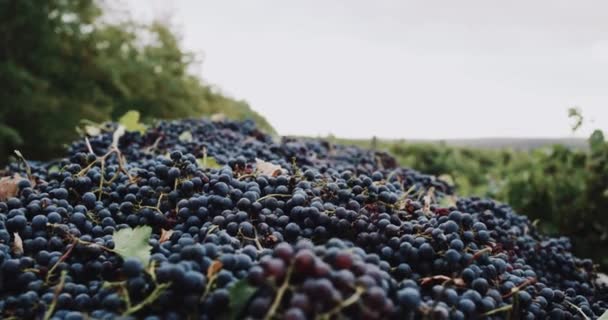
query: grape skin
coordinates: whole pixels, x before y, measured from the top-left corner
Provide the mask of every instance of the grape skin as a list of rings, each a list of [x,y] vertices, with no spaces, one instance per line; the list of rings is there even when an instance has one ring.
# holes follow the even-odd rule
[[[18,196],[0,203],[0,311],[4,317],[41,318],[55,302],[54,319],[115,318],[128,310],[127,301],[134,305],[145,300],[162,283],[169,286],[150,303],[128,316],[147,319],[222,318],[232,298],[229,290],[241,279],[257,290],[239,312],[240,317],[265,318],[271,310],[278,319],[311,319],[320,315],[357,319],[416,318],[450,319],[483,318],[486,313],[513,305],[512,314],[528,319],[554,317],[568,319],[582,318],[575,306],[592,319],[606,311],[606,289],[594,285],[593,262],[572,256],[568,239],[546,237],[537,233],[531,223],[507,206],[487,199],[460,198],[452,208],[425,204],[417,199],[432,187],[437,198],[454,193],[449,185],[428,175],[396,166],[396,162],[385,154],[313,140],[283,139],[279,144],[260,132],[249,122],[212,122],[204,120],[162,121],[144,134],[127,132],[117,144],[126,160],[110,155],[102,167],[89,153],[83,140],[71,145],[67,159],[59,160],[60,172],[49,172],[50,164],[32,164],[33,174],[45,183],[20,183]],[[151,225],[153,272],[134,259],[123,259],[99,246],[113,248],[112,234],[121,228]],[[279,165],[287,171],[275,177],[255,174],[256,157]],[[98,155],[107,154],[112,143],[112,132],[89,138],[92,149]],[[218,169],[202,169],[198,160],[206,154],[225,166]],[[23,241],[23,255],[11,248],[16,232]],[[191,131],[194,140],[185,144],[178,139],[182,132]],[[66,234],[97,245],[77,244],[73,247]],[[61,291],[55,294],[60,273],[67,271]],[[507,312],[497,312],[485,318],[506,318]],[[108,284],[125,282],[126,292]],[[161,240],[162,229],[172,231],[170,238]],[[12,164],[7,172],[26,173]],[[401,198],[412,185],[416,192]],[[209,273],[218,262],[222,265],[216,273]],[[285,283],[287,287],[281,297],[279,288]],[[45,278],[53,267],[51,281]]]

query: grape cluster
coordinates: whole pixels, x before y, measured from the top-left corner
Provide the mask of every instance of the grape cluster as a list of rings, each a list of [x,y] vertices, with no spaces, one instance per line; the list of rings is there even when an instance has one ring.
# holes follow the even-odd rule
[[[66,159],[48,163],[11,164],[4,175],[28,177],[17,182],[17,192],[0,203],[0,312],[3,318],[30,319],[112,319],[119,317],[138,319],[342,319],[589,319],[600,317],[608,308],[606,289],[596,282],[596,271],[592,261],[572,256],[567,238],[548,238],[538,233],[533,224],[506,205],[487,199],[454,197],[452,188],[441,180],[398,166],[388,154],[335,145],[323,141],[286,138],[279,142],[257,130],[251,122],[184,120],[160,122],[144,133],[128,132],[115,141],[112,124],[105,133],[72,143]],[[117,231],[149,227],[149,264],[138,255],[124,253],[117,248]],[[256,158],[279,165],[284,171],[271,174],[260,173]],[[199,159],[212,156],[222,167],[203,168]],[[192,136],[184,140],[184,131]]]
[[[348,170],[356,173],[370,175],[379,169],[398,169],[397,161],[385,152],[367,150],[351,146],[334,145],[326,141],[282,137],[279,142],[275,137],[264,134],[256,128],[253,121],[236,122],[228,121],[216,122],[197,119],[174,121],[163,121],[143,134],[136,132],[128,132],[119,140],[119,148],[128,160],[151,159],[156,155],[176,151],[193,155],[197,158],[201,158],[206,154],[213,157],[219,164],[228,164],[232,167],[238,166],[242,168],[257,158],[276,163],[284,168],[292,170],[294,164],[304,171],[310,169],[323,173],[330,168],[340,171]],[[453,193],[451,186],[429,175],[422,174],[413,170],[401,168],[403,179],[407,179],[406,183],[410,185],[420,183],[433,186],[438,192]],[[97,154],[105,154],[111,148],[115,126],[110,124],[106,133],[89,138],[90,147]],[[72,144],[69,149],[69,154],[88,153],[88,147],[83,139]],[[186,132],[190,134],[190,139],[182,139],[181,135]]]

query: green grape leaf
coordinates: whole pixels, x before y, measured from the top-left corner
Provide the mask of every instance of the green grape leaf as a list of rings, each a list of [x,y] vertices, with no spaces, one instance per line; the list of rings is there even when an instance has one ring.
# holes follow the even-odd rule
[[[118,123],[123,126],[124,126],[126,130],[131,131],[137,131],[143,134],[146,130],[146,126],[145,125],[140,123],[140,113],[137,111],[131,110],[126,113],[119,119]]]
[[[444,195],[446,196],[442,196],[439,201],[439,205],[442,207],[449,207],[456,206],[456,197],[452,196],[450,196]]]
[[[60,166],[56,164],[54,164],[49,167],[48,166],[47,173],[53,173],[60,172],[61,170]]]
[[[191,132],[189,131],[183,131],[179,136],[179,141],[186,143],[192,142],[193,141],[193,137]]]
[[[112,239],[115,245],[114,250],[117,253],[124,259],[131,258],[139,259],[144,265],[148,265],[150,258],[152,248],[149,244],[149,240],[151,235],[152,229],[150,226],[139,226],[134,229],[126,228],[113,232]]]
[[[230,300],[229,307],[230,319],[238,319],[243,310],[252,296],[257,290],[257,288],[253,287],[248,284],[246,280],[243,279],[236,282],[229,290],[229,294]]]
[[[198,164],[201,168],[218,169],[222,167],[213,157],[207,157],[209,156],[197,159],[197,162]]]
[[[101,129],[99,126],[89,125],[85,125],[84,128],[84,132],[89,136],[96,136],[100,134],[101,133]]]

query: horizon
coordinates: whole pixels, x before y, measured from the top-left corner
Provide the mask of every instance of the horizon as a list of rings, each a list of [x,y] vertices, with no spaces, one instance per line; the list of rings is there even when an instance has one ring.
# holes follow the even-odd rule
[[[331,134],[324,135],[280,135],[282,136],[291,137],[314,138],[330,138],[350,140],[366,140],[374,138],[387,141],[409,140],[422,141],[438,141],[449,140],[453,141],[460,140],[532,140],[586,140],[589,138],[585,136],[557,136],[553,137],[547,136],[523,136],[519,137],[501,136],[489,136],[467,137],[433,138],[408,138],[402,137],[394,138],[378,136],[343,137]]]

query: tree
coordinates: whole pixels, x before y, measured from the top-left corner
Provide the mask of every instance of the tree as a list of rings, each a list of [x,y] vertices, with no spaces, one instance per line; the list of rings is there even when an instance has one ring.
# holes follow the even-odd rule
[[[156,22],[147,25],[128,20],[116,22],[108,22],[101,19],[103,12],[94,0],[50,0],[41,2],[24,0],[0,0],[0,118],[0,162],[4,162],[13,149],[18,148],[30,159],[47,159],[61,155],[64,145],[76,138],[75,128],[82,119],[101,121],[115,119],[130,109],[139,110],[144,119],[196,117],[220,112],[237,119],[252,118],[268,130],[274,132],[269,124],[243,101],[237,101],[220,93],[189,72],[196,59],[195,55],[182,49],[175,33],[167,24]]]

